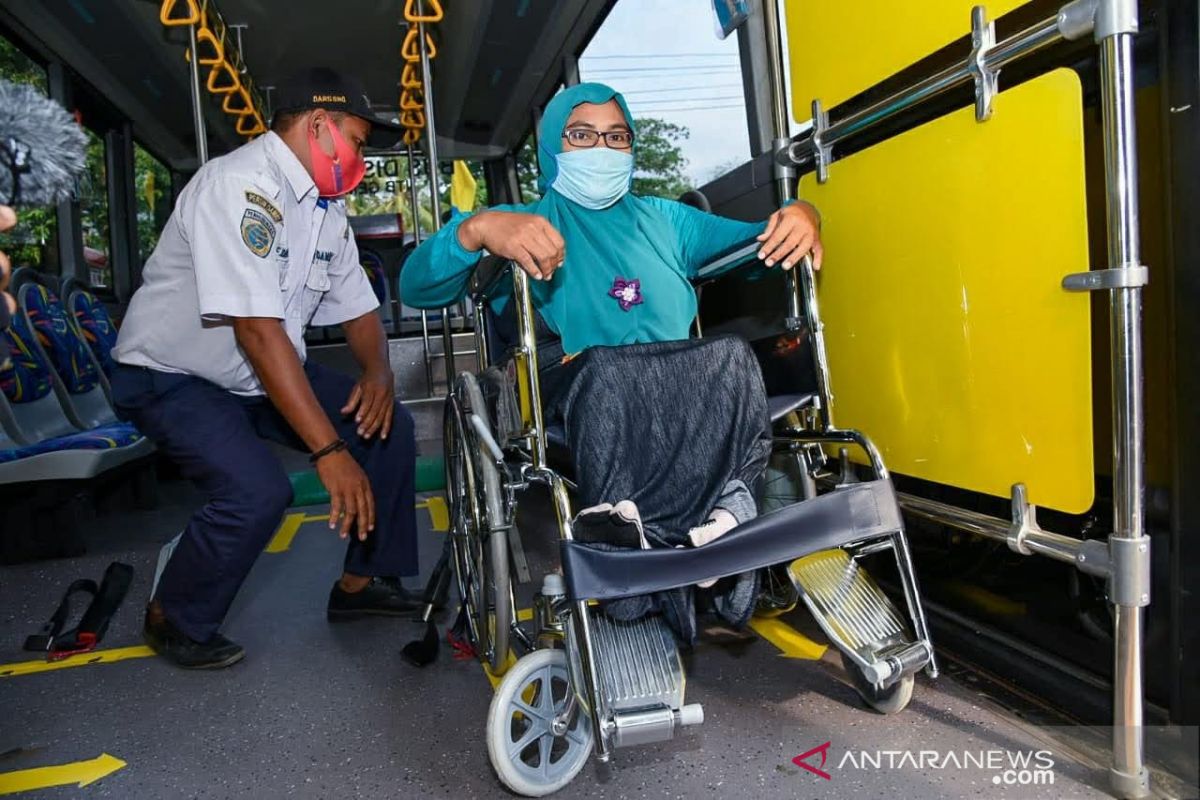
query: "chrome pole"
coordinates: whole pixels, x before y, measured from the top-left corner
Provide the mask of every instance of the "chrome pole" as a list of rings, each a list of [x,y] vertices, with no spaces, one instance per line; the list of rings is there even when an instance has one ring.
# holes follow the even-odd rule
[[[417,174],[414,158],[414,148],[410,143],[407,147],[407,163],[409,179],[409,199],[412,217],[414,244],[419,245],[422,239],[422,235],[419,217],[419,197],[416,184]],[[427,385],[427,397],[433,397],[433,380],[429,332],[428,313],[426,309],[421,309],[420,313],[422,332],[423,358]]]
[[[1113,563],[1113,578],[1109,583],[1114,610],[1114,704],[1113,761],[1110,777],[1114,789],[1123,797],[1145,797],[1150,795],[1149,775],[1144,763],[1143,740],[1142,607],[1149,603],[1149,585],[1131,592],[1121,583],[1140,571],[1148,574],[1149,540],[1144,531],[1144,445],[1143,364],[1140,285],[1133,282],[1110,290],[1114,462],[1113,467],[1113,532],[1108,541]],[[1129,274],[1140,268],[1137,151],[1134,86],[1133,40],[1137,29],[1137,4],[1132,0],[1108,0],[1097,17],[1107,212],[1108,268]],[[1133,565],[1141,559],[1141,570]]]
[[[208,161],[208,152],[205,121],[203,115],[202,100],[197,47],[196,24],[188,25],[190,50],[191,103],[192,107],[198,165],[203,166]]]
[[[532,466],[536,472],[547,469],[545,437],[537,359],[537,349],[534,308],[529,287],[529,276],[515,263],[512,268],[514,287],[514,298],[518,320],[519,357],[521,362],[517,367],[524,370],[530,395],[530,419],[533,429],[531,433]]]
[[[422,75],[424,80],[424,106],[426,125],[426,144],[429,160],[428,165],[432,218],[432,231],[437,232],[441,227],[441,207],[439,190],[438,171],[439,160],[437,147],[432,84],[429,55],[426,46],[426,28],[424,22],[418,22],[418,37],[421,56]],[[447,391],[451,390],[454,378],[455,362],[453,335],[450,322],[451,306],[442,309],[442,326],[443,354]],[[417,0],[418,14],[423,14],[423,3]]]

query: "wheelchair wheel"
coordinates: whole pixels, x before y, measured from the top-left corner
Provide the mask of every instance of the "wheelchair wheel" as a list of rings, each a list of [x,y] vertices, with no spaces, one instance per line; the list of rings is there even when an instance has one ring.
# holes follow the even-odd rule
[[[460,595],[465,606],[470,640],[477,653],[495,675],[502,674],[507,666],[513,606],[507,538],[505,534],[505,507],[498,468],[468,420],[476,413],[487,426],[489,416],[475,377],[465,372],[457,380],[453,397],[448,399],[445,426],[447,485],[457,497],[451,504],[451,518],[455,521],[454,560]]]
[[[905,708],[911,700],[915,684],[915,676],[911,674],[905,676],[896,683],[884,690],[880,690],[869,681],[857,664],[844,653],[840,653],[843,666],[856,690],[866,703],[880,713],[885,715],[897,713]]]
[[[578,709],[562,733],[556,734],[552,725],[555,715],[562,712],[573,689],[570,683],[566,652],[560,649],[536,650],[520,659],[499,685],[490,705],[487,722],[487,742],[490,761],[499,778],[512,791],[523,796],[536,797],[548,795],[567,785],[580,772],[594,746],[591,719]]]

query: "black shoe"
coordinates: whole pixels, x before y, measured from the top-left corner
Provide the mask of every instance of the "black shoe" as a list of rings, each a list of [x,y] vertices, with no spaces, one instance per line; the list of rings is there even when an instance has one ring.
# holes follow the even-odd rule
[[[399,581],[394,579],[374,577],[362,590],[352,593],[343,591],[337,581],[332,588],[327,609],[327,618],[331,620],[353,619],[369,615],[398,616],[414,616],[424,607],[421,599],[407,590]]]
[[[220,634],[215,634],[207,641],[202,643],[191,639],[181,632],[168,620],[148,611],[143,630],[145,641],[158,655],[184,669],[217,669],[227,667],[243,659],[245,649]]]

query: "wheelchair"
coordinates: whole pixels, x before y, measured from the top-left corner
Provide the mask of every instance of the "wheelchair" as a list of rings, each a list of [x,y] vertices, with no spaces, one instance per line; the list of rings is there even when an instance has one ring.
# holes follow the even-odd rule
[[[803,601],[839,653],[852,682],[866,703],[881,713],[896,713],[908,705],[919,669],[936,678],[937,667],[896,496],[879,452],[863,433],[833,427],[829,411],[828,370],[810,259],[788,274],[788,345],[774,348],[811,361],[813,392],[773,395],[765,366],[775,451],[792,461],[799,475],[799,501],[762,515],[697,549],[601,550],[573,540],[569,468],[555,468],[565,446],[543,418],[538,361],[539,331],[525,272],[491,256],[480,263],[470,281],[479,372],[459,374],[445,402],[444,435],[453,566],[470,644],[493,676],[502,676],[487,716],[488,757],[501,781],[516,794],[543,797],[569,784],[593,752],[602,763],[618,748],[669,740],[682,728],[704,722],[702,706],[685,702],[683,665],[674,635],[659,614],[628,622],[608,617],[601,608],[605,601],[668,590],[754,570],[766,570],[758,613],[779,614]],[[557,522],[562,572],[544,575],[529,628],[516,621],[514,583],[528,573],[515,524],[518,498],[533,485],[548,489]],[[865,557],[886,551],[894,557],[907,614],[897,608],[859,564]],[[508,275],[513,282],[508,304],[515,308],[515,341],[501,342],[489,331],[489,301]],[[701,270],[700,281],[754,254],[751,244]],[[847,460],[850,446],[866,458],[864,471]],[[526,653],[513,663],[509,651],[514,643]]]

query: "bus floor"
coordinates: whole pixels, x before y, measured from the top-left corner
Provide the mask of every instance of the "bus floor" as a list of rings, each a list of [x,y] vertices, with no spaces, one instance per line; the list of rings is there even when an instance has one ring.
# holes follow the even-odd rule
[[[323,613],[343,547],[321,518],[327,508],[292,509],[272,547],[260,557],[228,617],[223,631],[247,648],[246,660],[224,671],[191,672],[175,669],[142,647],[139,627],[159,548],[178,531],[199,498],[183,483],[165,483],[160,509],[100,517],[85,557],[5,567],[0,576],[0,794],[27,792],[36,797],[203,798],[508,797],[489,766],[483,729],[493,688],[478,661],[455,660],[443,636],[456,604],[453,597],[439,618],[443,639],[439,660],[422,670],[401,660],[400,647],[421,633],[421,625],[407,619],[376,619],[330,624]],[[1101,759],[1048,742],[952,668],[936,682],[919,675],[913,702],[899,715],[881,716],[864,707],[812,619],[801,608],[739,635],[706,635],[686,660],[689,702],[703,703],[706,721],[666,743],[616,751],[609,766],[592,760],[559,796],[620,798],[747,797],[864,798],[892,797],[1103,798],[1106,775]],[[112,559],[135,567],[135,584],[97,652],[50,666],[19,649],[26,635],[39,629],[71,579],[99,576]],[[534,580],[518,589],[518,606],[526,607],[543,573],[554,566],[553,532],[543,502],[522,503],[523,536]],[[418,497],[423,565],[427,573],[440,551],[446,514],[440,494]],[[1021,784],[1020,769],[1005,776],[1011,757],[1048,750],[1050,770]],[[979,754],[1000,760],[978,769]]]

